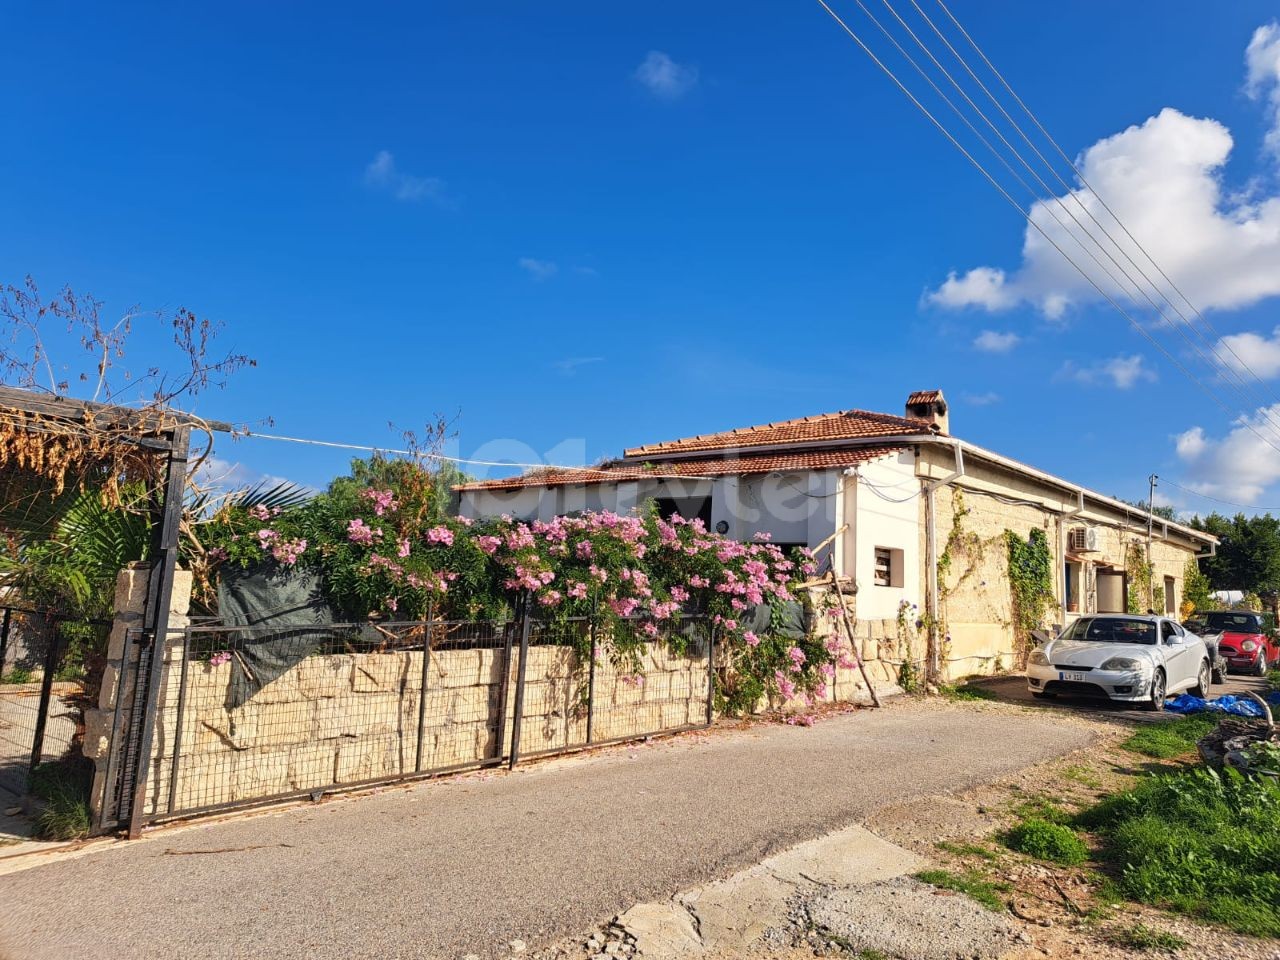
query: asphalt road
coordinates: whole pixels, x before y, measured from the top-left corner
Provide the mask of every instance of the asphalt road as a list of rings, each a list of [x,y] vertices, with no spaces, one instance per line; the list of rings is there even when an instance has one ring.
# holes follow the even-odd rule
[[[1062,712],[1086,713],[1137,722],[1173,720],[1180,715],[1169,712],[1148,712],[1140,704],[1115,703],[1099,698],[1060,696],[1051,700],[1038,700],[1033,697],[1023,676],[1002,676],[972,680],[970,685],[990,691],[999,700],[1042,709],[1048,713]],[[1251,692],[1265,697],[1270,690],[1266,679],[1229,673],[1222,684],[1213,684],[1210,696],[1215,697],[1229,694],[1236,696]]]
[[[513,938],[525,939],[531,949],[580,933],[637,902],[654,900],[754,863],[772,853],[847,825],[890,803],[973,785],[1089,743],[1088,729],[1053,716],[898,702],[885,709],[836,717],[808,729],[775,724],[678,738],[586,757],[532,765],[516,772],[431,782],[374,795],[162,833],[135,842],[0,878],[0,956],[12,958],[340,958],[344,960],[495,955]]]

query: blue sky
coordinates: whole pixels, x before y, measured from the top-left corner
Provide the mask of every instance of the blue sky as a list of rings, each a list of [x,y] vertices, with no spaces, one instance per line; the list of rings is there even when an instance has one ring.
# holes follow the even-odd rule
[[[386,445],[436,412],[457,416],[456,451],[467,457],[585,462],[643,442],[856,406],[898,413],[909,390],[942,387],[952,402],[952,430],[970,440],[1116,495],[1142,497],[1151,471],[1205,492],[1260,505],[1280,503],[1280,453],[1255,443],[1109,308],[1057,281],[1037,254],[1022,268],[1024,223],[910,106],[815,3],[651,4],[222,4],[198,10],[184,5],[6,4],[0,100],[9,135],[0,159],[0,281],[32,274],[48,292],[66,283],[105,300],[109,310],[186,307],[227,324],[223,342],[259,361],[199,404],[202,414],[242,422],[271,417],[279,434]],[[1246,48],[1276,14],[1268,3],[1079,3],[1051,18],[1043,6],[955,2],[952,8],[1071,155],[1169,109],[1216,125],[1165,123],[1167,137],[1213,149],[1215,130],[1230,130],[1230,156],[1169,175],[1219,185],[1228,224],[1252,217],[1263,233],[1280,215],[1275,87],[1266,76],[1247,90]],[[1175,188],[1125,201],[1124,221],[1181,271],[1219,335],[1255,334],[1237,344],[1275,399],[1280,310],[1265,275],[1280,276],[1280,252],[1265,243],[1245,255],[1201,224]],[[343,467],[347,455],[262,441],[220,442],[218,456],[253,472],[320,484]],[[1168,154],[1153,126],[1111,152]],[[1217,391],[1223,385],[1168,333],[1152,331]],[[999,287],[957,287],[975,267],[1005,271]],[[158,334],[137,346],[138,363],[162,356]],[[832,4],[872,36],[853,3]],[[1169,489],[1181,507],[1212,506]],[[1183,250],[1177,237],[1209,238]]]

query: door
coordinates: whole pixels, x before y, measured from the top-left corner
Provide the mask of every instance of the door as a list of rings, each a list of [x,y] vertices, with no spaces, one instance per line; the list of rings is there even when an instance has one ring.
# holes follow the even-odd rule
[[[1198,649],[1190,643],[1186,634],[1176,622],[1163,619],[1160,623],[1161,642],[1165,655],[1167,689],[1170,693],[1179,692],[1195,684],[1199,666]]]

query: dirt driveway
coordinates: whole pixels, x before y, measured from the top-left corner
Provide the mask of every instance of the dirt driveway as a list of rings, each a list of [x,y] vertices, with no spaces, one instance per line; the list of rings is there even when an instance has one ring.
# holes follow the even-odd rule
[[[13,958],[88,956],[179,958],[403,958],[501,954],[512,939],[526,940],[530,950],[582,931],[632,905],[732,873],[786,847],[852,824],[888,804],[979,784],[1089,743],[1095,734],[1088,726],[1046,711],[972,711],[946,702],[900,700],[879,711],[859,711],[828,719],[812,728],[756,724],[539,764],[512,773],[475,775],[155,834],[143,840],[0,877],[0,954]]]

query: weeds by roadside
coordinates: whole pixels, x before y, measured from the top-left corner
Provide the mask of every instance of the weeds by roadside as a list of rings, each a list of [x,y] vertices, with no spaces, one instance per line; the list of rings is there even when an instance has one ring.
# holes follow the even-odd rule
[[[1158,951],[1172,953],[1188,945],[1188,940],[1170,932],[1156,929],[1140,922],[1131,926],[1116,928],[1106,933],[1106,939],[1114,945],[1122,948],[1146,951]]]
[[[1003,839],[1007,846],[1016,851],[1032,857],[1066,866],[1074,866],[1085,862],[1089,857],[1089,848],[1072,829],[1064,825],[1037,818],[1029,818],[1007,831]]]
[[[42,839],[55,840],[72,840],[87,836],[91,828],[91,817],[88,800],[92,767],[73,761],[54,761],[41,764],[32,771],[30,786],[31,792],[44,801],[44,807],[35,819],[36,834]]]
[[[939,694],[949,700],[962,701],[992,701],[1000,699],[995,693],[985,688],[967,683],[943,685],[939,687]]]
[[[916,879],[935,887],[965,894],[988,909],[997,912],[1004,912],[1005,904],[1001,894],[1008,892],[1012,886],[1005,882],[989,880],[975,871],[967,871],[962,874],[940,869],[930,869],[915,874]]]
[[[1121,744],[1124,749],[1158,759],[1172,759],[1194,751],[1196,747],[1196,741],[1210,732],[1218,725],[1219,717],[1207,714],[1192,714],[1173,721],[1148,723]]]

